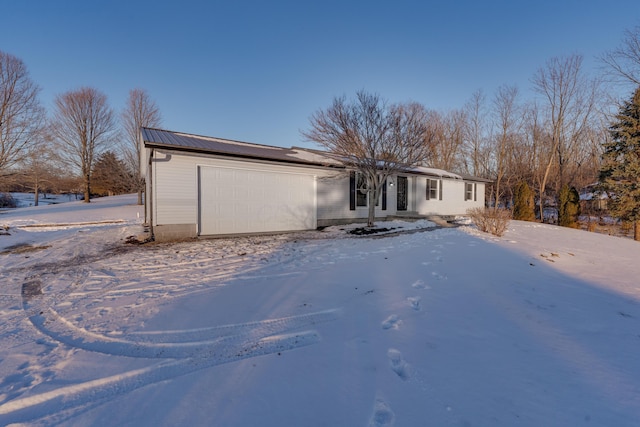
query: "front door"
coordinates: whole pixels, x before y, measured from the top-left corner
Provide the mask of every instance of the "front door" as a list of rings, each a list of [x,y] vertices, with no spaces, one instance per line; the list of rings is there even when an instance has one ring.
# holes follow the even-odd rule
[[[407,177],[403,177],[399,176],[397,179],[397,211],[406,211],[408,204],[408,182]]]

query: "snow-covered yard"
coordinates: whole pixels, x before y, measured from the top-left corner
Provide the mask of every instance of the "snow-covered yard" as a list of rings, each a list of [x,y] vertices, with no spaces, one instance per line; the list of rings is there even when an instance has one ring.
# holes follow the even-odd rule
[[[59,194],[39,193],[38,203],[40,207],[45,205],[63,203],[78,200],[78,196],[70,194]],[[35,197],[33,193],[9,193],[10,195],[16,203],[17,207],[30,207],[35,205]]]
[[[430,223],[394,223],[394,227],[424,227],[424,231],[381,237],[353,237],[337,226],[321,232],[141,245],[124,244],[126,237],[141,232],[142,208],[134,205],[135,195],[99,199],[90,204],[74,202],[0,213],[0,227],[7,225],[9,234],[0,237],[0,425],[135,426],[635,426],[640,425],[640,243],[629,240],[552,226],[514,221],[503,239],[481,234],[472,227],[434,229]]]

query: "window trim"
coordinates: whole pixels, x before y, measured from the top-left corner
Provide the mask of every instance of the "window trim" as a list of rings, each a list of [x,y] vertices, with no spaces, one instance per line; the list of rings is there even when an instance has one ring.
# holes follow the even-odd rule
[[[442,179],[432,178],[426,178],[426,200],[442,200]]]

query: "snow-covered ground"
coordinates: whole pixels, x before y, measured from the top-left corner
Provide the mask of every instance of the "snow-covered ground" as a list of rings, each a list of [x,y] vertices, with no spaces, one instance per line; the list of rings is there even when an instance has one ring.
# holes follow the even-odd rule
[[[631,240],[545,225],[513,221],[502,239],[480,233],[472,227],[434,229],[430,223],[394,223],[398,227],[425,227],[425,231],[380,237],[353,237],[337,226],[321,232],[141,245],[124,244],[127,237],[141,232],[142,212],[133,195],[98,199],[93,204],[69,203],[0,213],[0,233],[7,226],[9,235],[0,235],[0,425],[139,426],[640,426],[640,244]]]
[[[58,194],[40,193],[39,195],[38,202],[39,206],[69,202],[78,200],[77,195],[67,194]],[[13,192],[9,193],[16,202],[18,208],[35,206],[35,197],[33,193],[25,193]]]

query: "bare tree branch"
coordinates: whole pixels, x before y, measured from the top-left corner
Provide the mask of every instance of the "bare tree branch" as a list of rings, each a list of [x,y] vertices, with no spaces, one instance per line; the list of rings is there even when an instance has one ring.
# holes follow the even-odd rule
[[[582,70],[582,55],[573,55],[565,58],[553,58],[534,75],[533,81],[534,89],[543,96],[546,116],[547,132],[550,137],[550,153],[540,185],[540,196],[542,200],[554,163],[557,168],[558,179],[556,187],[557,191],[572,180],[579,165],[578,153],[585,151],[585,144],[589,144],[589,134],[598,112],[597,103],[599,96],[599,81],[586,78]]]
[[[495,118],[496,130],[493,141],[493,161],[494,195],[495,207],[498,209],[504,190],[501,186],[504,179],[512,168],[512,159],[521,131],[523,118],[521,106],[518,103],[518,89],[514,86],[501,86],[498,89],[493,100],[493,113]]]
[[[604,54],[600,59],[607,67],[609,75],[618,81],[630,83],[634,86],[640,85],[640,25],[630,30],[625,30],[621,45],[617,48]]]
[[[162,120],[159,108],[144,89],[137,88],[130,90],[128,100],[125,108],[121,115],[126,136],[126,143],[122,148],[123,155],[125,161],[132,171],[133,184],[138,193],[138,204],[142,205],[142,193],[144,189],[144,181],[140,176],[141,147],[138,139],[141,127],[160,127]]]
[[[434,136],[428,124],[428,114],[422,105],[414,103],[389,105],[377,95],[359,91],[354,101],[348,102],[345,97],[335,98],[329,108],[317,111],[310,118],[311,129],[302,133],[307,140],[317,143],[347,166],[355,169],[365,177],[369,203],[368,225],[373,226],[375,215],[375,207],[386,179],[401,170],[422,164],[433,147]]]
[[[489,177],[489,151],[487,133],[488,132],[485,108],[485,95],[480,89],[472,94],[470,99],[465,106],[465,114],[467,118],[466,125],[464,145],[464,157],[465,169],[467,173],[476,176]]]
[[[0,51],[0,175],[4,174],[5,170],[19,161],[26,155],[28,145],[33,142],[35,136],[42,127],[44,119],[44,111],[38,99],[39,87],[32,82],[23,61],[14,56]]]
[[[56,97],[54,102],[55,108],[50,128],[51,134],[60,147],[62,157],[71,165],[75,166],[82,176],[84,184],[84,199],[86,203],[90,202],[91,188],[90,188],[92,168],[94,160],[107,143],[111,142],[116,132],[116,124],[113,112],[108,105],[106,95],[93,88],[84,87],[74,91],[70,91]]]

